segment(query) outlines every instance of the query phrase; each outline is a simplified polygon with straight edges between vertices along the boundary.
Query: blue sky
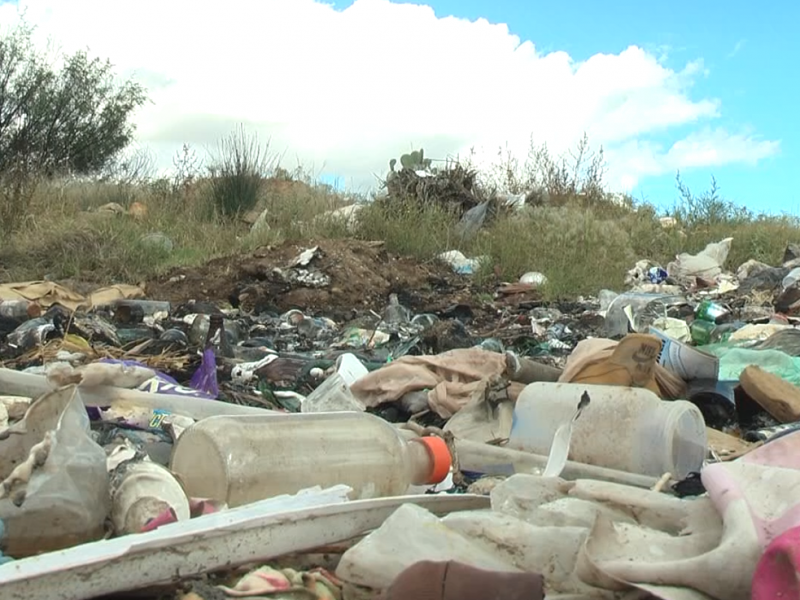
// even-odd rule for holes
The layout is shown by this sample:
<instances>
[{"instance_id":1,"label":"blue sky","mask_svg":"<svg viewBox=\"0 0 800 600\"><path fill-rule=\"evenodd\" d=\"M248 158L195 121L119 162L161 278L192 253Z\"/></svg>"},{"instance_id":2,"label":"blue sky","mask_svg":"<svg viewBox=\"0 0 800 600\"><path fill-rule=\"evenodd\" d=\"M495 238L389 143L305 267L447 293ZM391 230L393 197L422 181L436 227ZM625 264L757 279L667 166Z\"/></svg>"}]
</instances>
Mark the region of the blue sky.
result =
<instances>
[{"instance_id":1,"label":"blue sky","mask_svg":"<svg viewBox=\"0 0 800 600\"><path fill-rule=\"evenodd\" d=\"M782 0L755 3L743 0L694 2L682 0L644 2L631 0L571 0L543 2L535 0L425 0L441 16L450 15L471 19L484 18L492 22L507 23L512 34L533 42L540 51L567 51L575 60L584 60L597 53L619 53L632 43L658 55L666 54L666 64L678 70L689 61L702 57L709 74L695 84L693 96L720 98L722 115L714 124L749 128L768 139L781 140L781 153L752 166L739 164L683 171L682 177L697 193L707 188L712 174L726 197L755 210L800 214L800 195L795 178L800 156L800 116L798 108L800 43L796 34L800 19L800 4ZM660 205L672 203L676 196L674 174L644 178L633 194ZM344 8L353 3L336 1L335 8ZM668 136L683 133L673 128Z\"/></svg>"},{"instance_id":2,"label":"blue sky","mask_svg":"<svg viewBox=\"0 0 800 600\"><path fill-rule=\"evenodd\" d=\"M432 158L445 158L477 146L484 150L480 159L491 164L501 143L523 155L532 131L552 148L566 148L587 129L609 150L609 184L665 208L676 200L675 169L696 194L704 191L714 175L724 196L755 211L800 213L800 194L794 190L794 165L800 158L800 122L791 103L797 95L795 26L800 20L800 3L707 0L699 3L578 0L545 3L534 0L420 0L423 4L391 0L256 0L236 3L236 9L188 0L16 0L40 32L65 50L88 48L93 55L109 59L123 76L133 76L147 88L153 102L137 113L137 142L155 154L158 168L168 170L184 142L197 149L215 147L221 136L242 125L268 139L290 169L299 164L316 174L330 174L355 191L368 191L386 172L389 158L422 146ZM17 7L0 0L0 25L15 20ZM140 31L149 32L144 45Z\"/></svg>"}]
</instances>

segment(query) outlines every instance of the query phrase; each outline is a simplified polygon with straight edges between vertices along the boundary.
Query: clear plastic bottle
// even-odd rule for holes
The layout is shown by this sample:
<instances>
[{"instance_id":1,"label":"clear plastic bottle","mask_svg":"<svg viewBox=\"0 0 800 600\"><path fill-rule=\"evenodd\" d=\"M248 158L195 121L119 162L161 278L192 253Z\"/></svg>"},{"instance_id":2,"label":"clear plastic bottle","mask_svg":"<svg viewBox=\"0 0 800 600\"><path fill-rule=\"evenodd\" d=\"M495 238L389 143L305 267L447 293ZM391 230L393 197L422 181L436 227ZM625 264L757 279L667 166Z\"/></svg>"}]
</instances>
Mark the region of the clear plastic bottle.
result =
<instances>
[{"instance_id":1,"label":"clear plastic bottle","mask_svg":"<svg viewBox=\"0 0 800 600\"><path fill-rule=\"evenodd\" d=\"M437 437L417 438L409 442L388 422L369 413L344 412L232 417L224 416L207 418L194 424L180 436L173 451L170 468L179 478L189 496L207 498L227 503L230 508L284 494L291 494L316 485L325 487L344 483L353 489L350 495L352 500L403 495L411 485L435 484L443 481L450 471L451 457L445 442Z\"/></svg>"},{"instance_id":2,"label":"clear plastic bottle","mask_svg":"<svg viewBox=\"0 0 800 600\"><path fill-rule=\"evenodd\" d=\"M800 266L791 270L785 277L782 281L782 288L784 291L797 283L800 279Z\"/></svg>"},{"instance_id":3,"label":"clear plastic bottle","mask_svg":"<svg viewBox=\"0 0 800 600\"><path fill-rule=\"evenodd\" d=\"M30 318L35 318L41 315L41 308L38 304L25 300L0 300L0 316L16 319L26 320Z\"/></svg>"},{"instance_id":4,"label":"clear plastic bottle","mask_svg":"<svg viewBox=\"0 0 800 600\"><path fill-rule=\"evenodd\" d=\"M584 408L580 418L573 423L569 457L573 461L654 477L670 472L675 479L682 479L690 473L700 470L707 453L707 437L705 423L701 411L692 403L685 401L664 401L647 389L615 386L541 382L527 385L518 397L508 447L547 456L557 428L572 419L584 391L588 392L590 403Z\"/></svg>"}]
</instances>

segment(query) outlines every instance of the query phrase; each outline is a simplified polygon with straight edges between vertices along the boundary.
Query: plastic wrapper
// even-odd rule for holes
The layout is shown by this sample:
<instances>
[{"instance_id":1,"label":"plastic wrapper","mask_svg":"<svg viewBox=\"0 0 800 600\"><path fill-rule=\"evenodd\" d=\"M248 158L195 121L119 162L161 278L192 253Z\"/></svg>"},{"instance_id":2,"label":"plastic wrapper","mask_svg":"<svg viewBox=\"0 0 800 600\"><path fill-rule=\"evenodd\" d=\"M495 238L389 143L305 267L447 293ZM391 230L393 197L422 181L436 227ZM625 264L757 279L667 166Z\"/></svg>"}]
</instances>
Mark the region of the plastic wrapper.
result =
<instances>
[{"instance_id":1,"label":"plastic wrapper","mask_svg":"<svg viewBox=\"0 0 800 600\"><path fill-rule=\"evenodd\" d=\"M110 508L109 489L105 451L90 438L88 416L75 384L44 394L34 402L21 420L0 432L0 518L6 525L4 552L15 558L61 549L102 538L104 534L104 524Z\"/></svg>"},{"instance_id":2,"label":"plastic wrapper","mask_svg":"<svg viewBox=\"0 0 800 600\"><path fill-rule=\"evenodd\" d=\"M385 589L406 568L421 560L444 561L452 560L483 569L511 572L520 570L492 552L475 545L467 538L441 523L437 517L428 511L415 505L405 504L399 508L377 529L343 555L336 572L337 576L351 583L375 589Z\"/></svg>"}]
</instances>

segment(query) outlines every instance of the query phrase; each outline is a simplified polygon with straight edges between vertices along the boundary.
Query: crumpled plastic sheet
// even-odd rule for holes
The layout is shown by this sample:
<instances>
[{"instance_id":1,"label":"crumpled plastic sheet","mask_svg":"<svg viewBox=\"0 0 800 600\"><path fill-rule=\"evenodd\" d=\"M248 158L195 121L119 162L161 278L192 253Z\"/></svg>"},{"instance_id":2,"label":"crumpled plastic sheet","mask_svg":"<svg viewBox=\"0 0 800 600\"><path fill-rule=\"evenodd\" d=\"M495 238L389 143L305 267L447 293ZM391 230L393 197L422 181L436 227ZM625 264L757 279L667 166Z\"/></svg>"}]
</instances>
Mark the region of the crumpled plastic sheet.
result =
<instances>
[{"instance_id":1,"label":"crumpled plastic sheet","mask_svg":"<svg viewBox=\"0 0 800 600\"><path fill-rule=\"evenodd\" d=\"M592 480L567 481L530 475L515 475L492 490L492 510L452 513L441 520L419 507L404 505L380 527L343 555L336 574L345 581L383 590L399 572L417 560L452 560L496 570L523 570L544 574L547 598L576 597L619 598L638 590L666 600L749 600L754 573L761 556L772 541L800 524L800 431L777 439L732 462L711 464L703 469L700 477L709 495L694 499L679 499L658 492Z\"/></svg>"},{"instance_id":2,"label":"crumpled plastic sheet","mask_svg":"<svg viewBox=\"0 0 800 600\"><path fill-rule=\"evenodd\" d=\"M42 395L31 405L23 419L0 432L0 517L6 528L4 547L7 554L15 558L69 547L101 538L104 534L104 524L110 508L109 487L105 451L90 438L89 418L75 384Z\"/></svg>"}]
</instances>

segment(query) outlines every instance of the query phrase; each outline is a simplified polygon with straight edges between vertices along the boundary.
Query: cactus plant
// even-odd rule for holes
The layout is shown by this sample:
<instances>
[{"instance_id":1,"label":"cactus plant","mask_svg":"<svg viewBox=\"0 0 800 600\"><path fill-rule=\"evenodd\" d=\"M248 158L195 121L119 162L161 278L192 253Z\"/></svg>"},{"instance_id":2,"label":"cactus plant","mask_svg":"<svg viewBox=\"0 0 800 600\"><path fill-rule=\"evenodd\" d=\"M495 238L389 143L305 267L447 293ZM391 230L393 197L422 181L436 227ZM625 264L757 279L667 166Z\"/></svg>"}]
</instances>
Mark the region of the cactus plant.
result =
<instances>
[{"instance_id":1,"label":"cactus plant","mask_svg":"<svg viewBox=\"0 0 800 600\"><path fill-rule=\"evenodd\" d=\"M400 160L403 169L415 170L418 169L428 169L431 164L431 159L425 159L424 154L424 150L420 149L409 153L401 155Z\"/></svg>"}]
</instances>

